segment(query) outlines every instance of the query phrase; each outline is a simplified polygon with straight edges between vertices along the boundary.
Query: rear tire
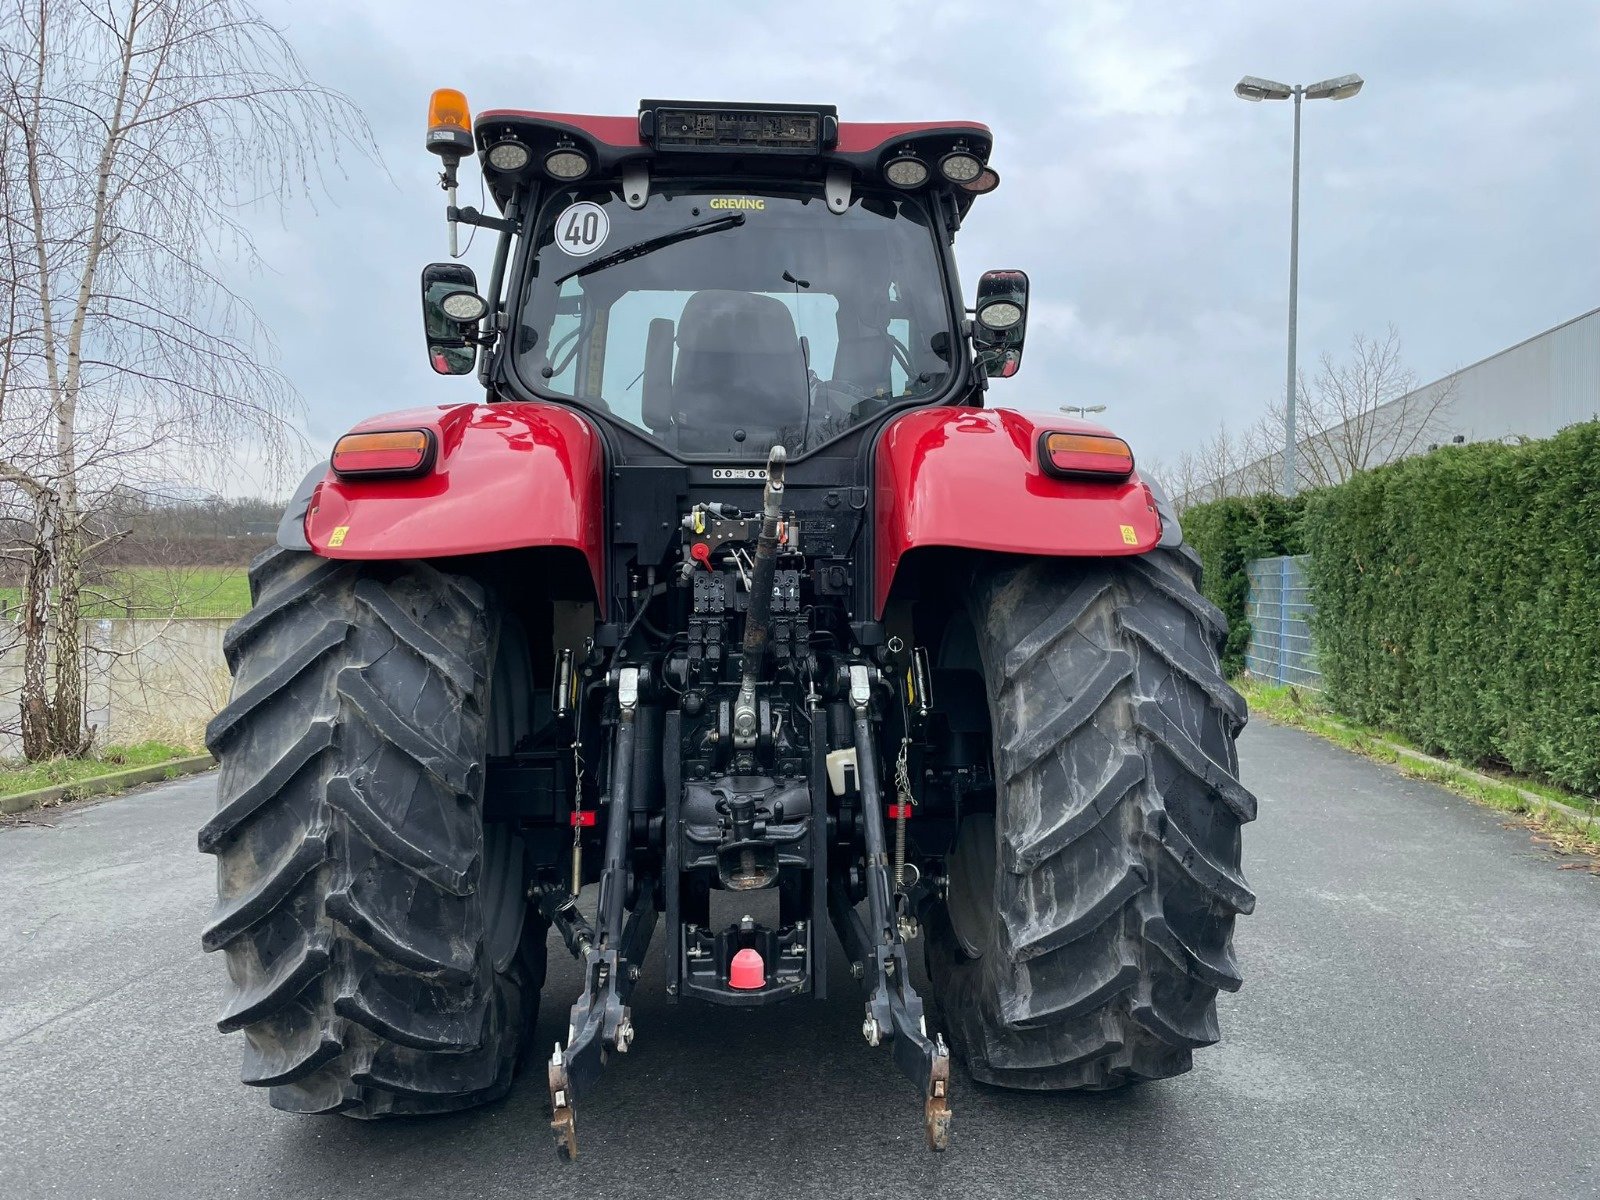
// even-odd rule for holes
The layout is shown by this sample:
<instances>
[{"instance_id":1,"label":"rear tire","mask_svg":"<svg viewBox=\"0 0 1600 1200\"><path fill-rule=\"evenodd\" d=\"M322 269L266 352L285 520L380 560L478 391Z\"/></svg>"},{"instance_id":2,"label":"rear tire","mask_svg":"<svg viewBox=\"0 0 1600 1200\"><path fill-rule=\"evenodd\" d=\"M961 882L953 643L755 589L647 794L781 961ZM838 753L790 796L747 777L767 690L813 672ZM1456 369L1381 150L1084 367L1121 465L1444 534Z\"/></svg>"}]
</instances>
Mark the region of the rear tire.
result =
<instances>
[{"instance_id":1,"label":"rear tire","mask_svg":"<svg viewBox=\"0 0 1600 1200\"><path fill-rule=\"evenodd\" d=\"M529 658L521 629L478 584L419 563L353 564L276 548L259 557L250 572L254 607L228 633L224 648L235 679L232 698L208 729L207 742L221 762L218 811L199 833L200 849L218 857L218 905L202 939L205 950L223 950L233 988L218 1028L244 1032L243 1082L269 1088L272 1106L301 1113L339 1111L361 1117L448 1111L494 1100L508 1089L534 1015L545 968L544 929L524 914L522 845L512 828L482 821L485 756L509 752L526 729Z\"/></svg>"},{"instance_id":2,"label":"rear tire","mask_svg":"<svg viewBox=\"0 0 1600 1200\"><path fill-rule=\"evenodd\" d=\"M1255 799L1238 783L1235 740L1246 719L1245 704L1221 675L1217 657L1226 632L1226 618L1198 593L1198 560L1187 548L1134 558L1041 561L980 569L969 593L993 729L997 811L966 818L948 863L948 899L930 928L929 963L955 1048L978 1081L1007 1087L1044 1090L1103 1089L1188 1071L1193 1050L1218 1040L1215 993L1241 986L1230 942L1235 915L1252 911L1255 900L1240 874L1240 825L1255 816Z\"/></svg>"}]
</instances>

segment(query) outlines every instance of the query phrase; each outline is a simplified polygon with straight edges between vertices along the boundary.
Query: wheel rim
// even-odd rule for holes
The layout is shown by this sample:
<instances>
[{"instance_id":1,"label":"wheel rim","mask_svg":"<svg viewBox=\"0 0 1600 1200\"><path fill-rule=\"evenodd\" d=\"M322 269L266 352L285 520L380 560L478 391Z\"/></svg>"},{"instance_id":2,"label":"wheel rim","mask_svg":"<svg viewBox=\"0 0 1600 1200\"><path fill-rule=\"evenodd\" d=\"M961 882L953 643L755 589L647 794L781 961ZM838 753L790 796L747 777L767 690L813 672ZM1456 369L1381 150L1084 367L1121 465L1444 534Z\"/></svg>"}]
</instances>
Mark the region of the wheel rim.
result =
<instances>
[{"instance_id":1,"label":"wheel rim","mask_svg":"<svg viewBox=\"0 0 1600 1200\"><path fill-rule=\"evenodd\" d=\"M526 904L521 892L521 843L512 826L485 821L483 825L482 858L479 891L484 907L485 937L498 969L504 970L514 956L523 931ZM505 756L514 752L522 735L527 732L532 720L527 702L532 693L526 634L520 622L508 615L502 622L495 649L492 684L487 708L488 756Z\"/></svg>"},{"instance_id":2,"label":"wheel rim","mask_svg":"<svg viewBox=\"0 0 1600 1200\"><path fill-rule=\"evenodd\" d=\"M965 956L974 959L981 957L991 941L996 924L995 890L996 854L995 816L991 813L980 813L964 818L952 853L948 861L947 909L955 939Z\"/></svg>"}]
</instances>

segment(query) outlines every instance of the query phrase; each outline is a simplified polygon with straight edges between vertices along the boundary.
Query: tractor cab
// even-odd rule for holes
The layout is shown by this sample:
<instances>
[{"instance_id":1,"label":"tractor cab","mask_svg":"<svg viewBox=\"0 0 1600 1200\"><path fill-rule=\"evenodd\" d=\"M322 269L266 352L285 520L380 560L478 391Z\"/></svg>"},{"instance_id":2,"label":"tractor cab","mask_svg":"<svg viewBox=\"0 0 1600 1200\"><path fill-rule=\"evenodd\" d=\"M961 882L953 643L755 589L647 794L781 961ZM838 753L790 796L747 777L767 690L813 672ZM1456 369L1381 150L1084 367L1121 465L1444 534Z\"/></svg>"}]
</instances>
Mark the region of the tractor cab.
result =
<instances>
[{"instance_id":1,"label":"tractor cab","mask_svg":"<svg viewBox=\"0 0 1600 1200\"><path fill-rule=\"evenodd\" d=\"M480 115L472 137L490 190L504 215L496 219L452 207L452 219L515 227L521 235L490 281L490 320L452 347L440 346L441 311L429 311L430 359L439 370L468 369L470 360L444 353L474 341L493 350L482 361L487 383L579 408L679 459L764 460L773 444L797 459L892 410L971 394L976 382L950 246L961 219L976 197L999 185L987 160L993 141L985 126L963 123L903 125L841 124L832 106L753 106L644 101L636 120L499 110ZM1022 306L1003 332L978 324L975 338L997 372L1014 370L1021 346ZM455 149L446 154L446 187L454 172ZM464 115L435 109L435 125ZM459 265L429 269L459 279ZM464 147L460 137L430 147Z\"/></svg>"}]
</instances>

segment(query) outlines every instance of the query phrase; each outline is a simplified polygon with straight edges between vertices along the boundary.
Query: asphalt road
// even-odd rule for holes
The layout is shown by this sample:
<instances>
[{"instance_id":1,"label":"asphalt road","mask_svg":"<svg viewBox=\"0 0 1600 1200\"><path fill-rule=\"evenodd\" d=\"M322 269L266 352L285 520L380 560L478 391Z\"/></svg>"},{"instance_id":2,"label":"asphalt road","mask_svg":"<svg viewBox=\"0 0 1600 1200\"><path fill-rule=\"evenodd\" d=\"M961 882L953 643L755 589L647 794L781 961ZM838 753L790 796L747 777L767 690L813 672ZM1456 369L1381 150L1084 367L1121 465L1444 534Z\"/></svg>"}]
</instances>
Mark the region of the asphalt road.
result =
<instances>
[{"instance_id":1,"label":"asphalt road","mask_svg":"<svg viewBox=\"0 0 1600 1200\"><path fill-rule=\"evenodd\" d=\"M1245 779L1261 797L1260 821L1246 829L1246 868L1260 901L1236 937L1247 985L1222 1003L1223 1038L1187 1076L1116 1094L1042 1096L983 1090L957 1073L955 1147L938 1157L923 1149L918 1097L859 1036L860 1002L848 977L834 978L832 1001L744 1013L668 1004L648 973L634 1002L638 1040L579 1113L582 1160L557 1162L548 1133L542 1073L526 1076L504 1103L448 1118L372 1123L282 1115L237 1082L237 1045L210 1026L221 999L223 961L200 953L197 934L212 902L212 861L194 852L194 832L211 810L214 778L203 775L55 817L56 827L0 830L0 1197L256 1197L333 1198L910 1196L1023 1197L1575 1197L1600 1195L1600 879L1561 865L1495 813L1289 730L1256 723L1241 742ZM538 1039L553 1044L578 981L570 959L554 957Z\"/></svg>"}]
</instances>

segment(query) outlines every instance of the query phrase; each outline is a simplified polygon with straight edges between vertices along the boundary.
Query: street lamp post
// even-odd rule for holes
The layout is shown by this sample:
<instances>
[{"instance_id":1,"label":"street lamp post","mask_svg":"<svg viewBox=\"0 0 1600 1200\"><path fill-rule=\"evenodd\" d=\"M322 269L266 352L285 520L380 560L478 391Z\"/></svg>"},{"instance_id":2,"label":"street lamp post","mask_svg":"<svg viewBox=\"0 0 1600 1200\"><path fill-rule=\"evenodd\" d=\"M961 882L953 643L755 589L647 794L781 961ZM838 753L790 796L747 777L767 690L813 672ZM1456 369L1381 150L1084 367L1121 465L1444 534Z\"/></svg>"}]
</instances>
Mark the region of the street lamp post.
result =
<instances>
[{"instance_id":1,"label":"street lamp post","mask_svg":"<svg viewBox=\"0 0 1600 1200\"><path fill-rule=\"evenodd\" d=\"M1085 417L1091 413L1098 413L1106 411L1106 405L1083 406L1061 406L1061 411L1065 413L1076 413L1081 417Z\"/></svg>"},{"instance_id":2,"label":"street lamp post","mask_svg":"<svg viewBox=\"0 0 1600 1200\"><path fill-rule=\"evenodd\" d=\"M1235 87L1235 95L1249 101L1294 99L1290 260L1286 400L1286 422L1283 477L1283 490L1286 496L1293 496L1297 490L1296 385L1298 274L1298 241L1300 184L1301 99L1346 99L1358 93L1364 82L1359 75L1350 74L1307 85L1289 85L1252 76L1244 76Z\"/></svg>"}]
</instances>

